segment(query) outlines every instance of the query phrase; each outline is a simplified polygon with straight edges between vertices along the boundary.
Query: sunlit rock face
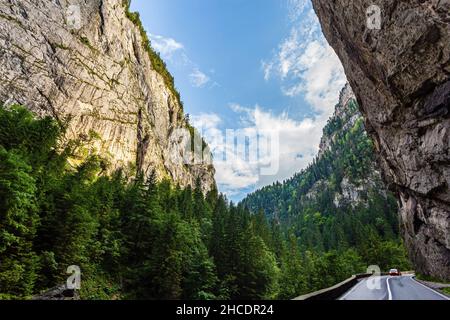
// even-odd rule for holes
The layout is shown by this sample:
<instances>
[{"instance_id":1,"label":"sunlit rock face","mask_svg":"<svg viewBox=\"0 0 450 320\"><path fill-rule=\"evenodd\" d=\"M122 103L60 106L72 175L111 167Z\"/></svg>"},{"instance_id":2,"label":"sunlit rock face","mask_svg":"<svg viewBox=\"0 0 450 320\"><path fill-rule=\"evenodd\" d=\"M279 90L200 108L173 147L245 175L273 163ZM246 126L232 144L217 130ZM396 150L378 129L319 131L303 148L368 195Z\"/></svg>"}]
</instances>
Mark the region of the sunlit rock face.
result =
<instances>
[{"instance_id":1,"label":"sunlit rock face","mask_svg":"<svg viewBox=\"0 0 450 320\"><path fill-rule=\"evenodd\" d=\"M417 271L450 281L450 119L450 0L375 1L367 0L313 0L315 10L318 15L326 37L340 58L366 121L366 126L374 140L379 154L385 178L391 188L397 192L401 206L400 213L405 241ZM374 3L379 4L380 24L376 22L377 9L367 9Z\"/></svg>"},{"instance_id":2,"label":"sunlit rock face","mask_svg":"<svg viewBox=\"0 0 450 320\"><path fill-rule=\"evenodd\" d=\"M175 141L169 138L175 129L188 127L179 102L162 77L154 68L149 57L142 44L143 40L138 27L128 19L122 0L92 0L88 1L74 0L0 0L0 101L6 104L18 103L26 106L40 116L49 115L62 122L70 119L67 136L71 139L91 136L93 131L100 138L93 142L91 150L110 160L112 170L119 168L139 169L148 174L155 169L159 178L169 178L183 186L195 184L196 179L200 178L205 192L215 185L213 167L207 164L193 165L183 163L181 155L176 156L178 151Z\"/></svg>"}]
</instances>

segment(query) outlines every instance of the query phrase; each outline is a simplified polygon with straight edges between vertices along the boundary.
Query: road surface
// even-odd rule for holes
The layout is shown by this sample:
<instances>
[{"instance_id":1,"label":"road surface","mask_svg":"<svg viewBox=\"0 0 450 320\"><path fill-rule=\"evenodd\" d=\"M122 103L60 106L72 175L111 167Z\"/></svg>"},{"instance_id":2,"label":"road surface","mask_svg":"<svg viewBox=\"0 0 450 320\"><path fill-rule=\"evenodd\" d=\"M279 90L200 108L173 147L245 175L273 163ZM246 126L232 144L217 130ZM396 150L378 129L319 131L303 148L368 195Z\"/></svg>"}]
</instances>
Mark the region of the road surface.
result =
<instances>
[{"instance_id":1,"label":"road surface","mask_svg":"<svg viewBox=\"0 0 450 320\"><path fill-rule=\"evenodd\" d=\"M360 282L343 295L339 300L450 300L448 297L414 280L412 275L407 275L403 276L382 276L375 278L368 278L360 280ZM374 281L377 279L379 280L378 284Z\"/></svg>"}]
</instances>

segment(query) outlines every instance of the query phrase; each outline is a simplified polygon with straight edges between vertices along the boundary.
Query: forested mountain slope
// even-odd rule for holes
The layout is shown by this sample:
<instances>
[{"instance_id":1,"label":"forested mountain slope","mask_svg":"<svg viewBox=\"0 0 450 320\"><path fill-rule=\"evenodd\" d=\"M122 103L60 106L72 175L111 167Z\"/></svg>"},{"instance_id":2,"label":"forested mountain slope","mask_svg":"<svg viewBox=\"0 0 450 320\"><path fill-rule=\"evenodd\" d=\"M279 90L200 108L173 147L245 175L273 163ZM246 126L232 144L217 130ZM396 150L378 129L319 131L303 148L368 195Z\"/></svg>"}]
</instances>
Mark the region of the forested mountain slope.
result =
<instances>
[{"instance_id":1,"label":"forested mountain slope","mask_svg":"<svg viewBox=\"0 0 450 320\"><path fill-rule=\"evenodd\" d=\"M325 127L319 154L315 160L309 167L288 180L268 186L248 196L242 203L255 213L262 208L268 218L279 223L281 228L294 233L301 247L308 251L312 249L320 251L338 250L355 247L368 263L385 265L367 252L371 242L375 244L385 240L400 244L396 199L387 189L382 180L375 157L373 145L365 130L363 121L354 96L348 84L342 91L334 114Z\"/></svg>"}]
</instances>

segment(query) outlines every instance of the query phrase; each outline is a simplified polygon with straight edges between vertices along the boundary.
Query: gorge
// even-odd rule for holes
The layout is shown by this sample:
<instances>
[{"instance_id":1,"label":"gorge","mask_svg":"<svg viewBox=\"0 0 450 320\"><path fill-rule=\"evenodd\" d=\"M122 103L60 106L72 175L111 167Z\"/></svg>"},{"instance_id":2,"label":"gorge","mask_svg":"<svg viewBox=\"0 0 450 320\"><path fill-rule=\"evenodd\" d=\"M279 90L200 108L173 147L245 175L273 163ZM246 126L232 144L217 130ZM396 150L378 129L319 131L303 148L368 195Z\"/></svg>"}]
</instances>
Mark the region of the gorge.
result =
<instances>
[{"instance_id":1,"label":"gorge","mask_svg":"<svg viewBox=\"0 0 450 320\"><path fill-rule=\"evenodd\" d=\"M371 264L386 271L393 267L403 270L415 269L418 273L441 280L450 281L450 2L445 0L384 1L380 6L381 27L368 28L370 0L312 0L326 37L343 64L349 83L342 89L337 105L321 106L322 111L336 107L323 132L318 155L309 166L282 182L277 182L249 194L241 203L235 204L217 190L213 163L185 163L185 150L179 148L180 136L173 134L183 128L191 138L201 135L191 124L175 82L160 54L154 50L137 12L131 12L129 0L0 0L0 299L26 299L65 282L67 266L79 266L82 273L81 299L184 299L188 300L287 299L333 285L353 274L364 273ZM181 311L208 314L207 308ZM234 108L248 114L250 110L234 104ZM203 137L199 144L210 154Z\"/></svg>"}]
</instances>

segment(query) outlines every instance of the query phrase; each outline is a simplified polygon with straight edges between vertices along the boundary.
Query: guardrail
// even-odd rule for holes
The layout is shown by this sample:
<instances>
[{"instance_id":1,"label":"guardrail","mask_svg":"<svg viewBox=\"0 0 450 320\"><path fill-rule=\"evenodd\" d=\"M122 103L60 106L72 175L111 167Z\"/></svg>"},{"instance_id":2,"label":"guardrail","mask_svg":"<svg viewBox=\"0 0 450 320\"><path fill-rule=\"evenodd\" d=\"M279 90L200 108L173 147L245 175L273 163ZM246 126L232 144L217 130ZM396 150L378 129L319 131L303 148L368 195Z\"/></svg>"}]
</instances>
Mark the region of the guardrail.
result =
<instances>
[{"instance_id":1,"label":"guardrail","mask_svg":"<svg viewBox=\"0 0 450 320\"><path fill-rule=\"evenodd\" d=\"M368 273L366 274L360 274L354 275L340 283L328 288L324 289L304 295L298 297L291 300L336 300L357 284L359 279L367 278L373 275ZM414 275L416 271L402 271L402 275L409 274ZM384 272L379 275L383 276L388 275L388 273Z\"/></svg>"},{"instance_id":2,"label":"guardrail","mask_svg":"<svg viewBox=\"0 0 450 320\"><path fill-rule=\"evenodd\" d=\"M324 289L294 298L293 300L335 300L337 299L350 289L357 284L359 279L367 278L373 275L371 274L357 274L345 280L344 281L329 288Z\"/></svg>"},{"instance_id":3,"label":"guardrail","mask_svg":"<svg viewBox=\"0 0 450 320\"><path fill-rule=\"evenodd\" d=\"M79 300L80 298L79 294L76 290L72 289L68 289L66 285L60 285L38 295L33 296L31 300Z\"/></svg>"}]
</instances>

